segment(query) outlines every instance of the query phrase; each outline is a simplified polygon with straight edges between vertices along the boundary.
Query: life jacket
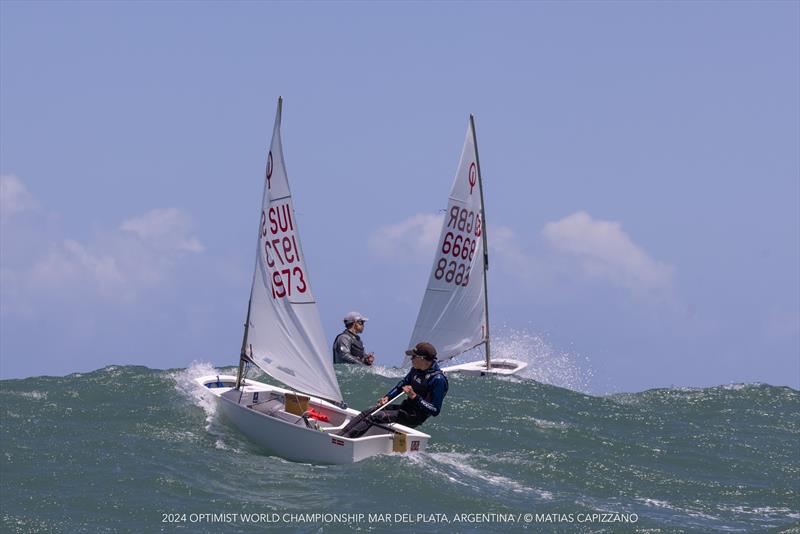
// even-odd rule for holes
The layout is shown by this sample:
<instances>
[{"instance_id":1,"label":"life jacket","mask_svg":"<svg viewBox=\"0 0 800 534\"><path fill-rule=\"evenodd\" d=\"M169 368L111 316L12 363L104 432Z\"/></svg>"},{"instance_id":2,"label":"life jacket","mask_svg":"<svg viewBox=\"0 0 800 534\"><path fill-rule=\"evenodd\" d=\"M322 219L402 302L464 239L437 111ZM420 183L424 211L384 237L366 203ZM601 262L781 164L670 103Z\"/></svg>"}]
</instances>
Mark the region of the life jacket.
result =
<instances>
[{"instance_id":1,"label":"life jacket","mask_svg":"<svg viewBox=\"0 0 800 534\"><path fill-rule=\"evenodd\" d=\"M425 371L418 371L412 376L411 381L414 391L424 399L430 401L432 397L432 389L431 385L434 380L440 376L444 379L445 385L444 395L446 395L449 389L449 383L446 376L437 364L435 368L432 368Z\"/></svg>"},{"instance_id":2,"label":"life jacket","mask_svg":"<svg viewBox=\"0 0 800 534\"><path fill-rule=\"evenodd\" d=\"M350 363L341 359L341 353L339 349L339 341L342 336L347 336L351 338L350 350L350 354L362 362L364 362L366 354L363 343L358 335L353 333L349 330L346 329L336 337L333 344L334 363Z\"/></svg>"}]
</instances>

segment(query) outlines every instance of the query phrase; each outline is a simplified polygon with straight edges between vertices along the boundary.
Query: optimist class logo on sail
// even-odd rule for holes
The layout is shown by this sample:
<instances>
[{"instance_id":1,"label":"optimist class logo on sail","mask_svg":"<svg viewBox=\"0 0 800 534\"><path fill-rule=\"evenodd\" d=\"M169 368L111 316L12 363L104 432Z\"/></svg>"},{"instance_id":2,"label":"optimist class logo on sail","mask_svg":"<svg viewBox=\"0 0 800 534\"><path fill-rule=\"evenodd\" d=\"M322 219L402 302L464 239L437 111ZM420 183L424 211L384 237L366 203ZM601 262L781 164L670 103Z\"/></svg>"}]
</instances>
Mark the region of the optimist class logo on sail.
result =
<instances>
[{"instance_id":1,"label":"optimist class logo on sail","mask_svg":"<svg viewBox=\"0 0 800 534\"><path fill-rule=\"evenodd\" d=\"M292 207L290 201L270 205L268 212L262 211L260 234L263 245L262 249L266 259L265 263L271 269L271 291L273 299L279 299L305 293L308 289L295 233L295 228L292 216Z\"/></svg>"},{"instance_id":2,"label":"optimist class logo on sail","mask_svg":"<svg viewBox=\"0 0 800 534\"><path fill-rule=\"evenodd\" d=\"M271 190L271 182L273 170L273 160L272 151L270 151L268 155L267 166L266 171L266 175L268 190Z\"/></svg>"},{"instance_id":3,"label":"optimist class logo on sail","mask_svg":"<svg viewBox=\"0 0 800 534\"><path fill-rule=\"evenodd\" d=\"M473 161L469 168L468 176L468 180L470 187L470 196L473 192L473 189L477 182L477 174L476 165Z\"/></svg>"}]
</instances>

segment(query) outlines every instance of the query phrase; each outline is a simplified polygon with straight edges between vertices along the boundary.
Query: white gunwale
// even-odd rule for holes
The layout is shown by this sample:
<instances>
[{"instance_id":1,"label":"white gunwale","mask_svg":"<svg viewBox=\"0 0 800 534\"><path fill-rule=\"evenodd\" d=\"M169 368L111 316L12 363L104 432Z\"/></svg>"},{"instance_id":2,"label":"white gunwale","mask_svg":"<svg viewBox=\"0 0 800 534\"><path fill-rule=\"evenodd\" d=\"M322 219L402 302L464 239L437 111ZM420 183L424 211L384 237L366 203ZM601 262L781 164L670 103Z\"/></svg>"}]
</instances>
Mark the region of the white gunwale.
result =
<instances>
[{"instance_id":1,"label":"white gunwale","mask_svg":"<svg viewBox=\"0 0 800 534\"><path fill-rule=\"evenodd\" d=\"M526 362L510 359L492 359L488 370L485 360L480 360L441 368L444 373L460 373L473 376L487 376L491 375L502 376L508 376L517 374L528 366Z\"/></svg>"}]
</instances>

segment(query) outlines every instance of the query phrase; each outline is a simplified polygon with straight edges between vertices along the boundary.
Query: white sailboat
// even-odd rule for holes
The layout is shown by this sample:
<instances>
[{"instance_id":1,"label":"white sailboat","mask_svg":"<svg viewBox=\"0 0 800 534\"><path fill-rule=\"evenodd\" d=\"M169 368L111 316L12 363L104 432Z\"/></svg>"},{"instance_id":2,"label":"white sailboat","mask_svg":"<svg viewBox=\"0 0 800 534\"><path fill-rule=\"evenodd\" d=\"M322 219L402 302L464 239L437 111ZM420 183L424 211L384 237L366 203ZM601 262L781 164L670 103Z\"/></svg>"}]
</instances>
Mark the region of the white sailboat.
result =
<instances>
[{"instance_id":1,"label":"white sailboat","mask_svg":"<svg viewBox=\"0 0 800 534\"><path fill-rule=\"evenodd\" d=\"M485 346L485 359L443 368L444 372L458 372L475 375L512 375L527 367L527 362L510 359L492 359L489 332L487 275L488 267L487 235L482 183L475 130L474 118L471 114L467 134L457 172L452 186L431 272L409 345L410 348L422 341L430 342L437 348L439 360L443 362L481 345Z\"/></svg>"},{"instance_id":2,"label":"white sailboat","mask_svg":"<svg viewBox=\"0 0 800 534\"><path fill-rule=\"evenodd\" d=\"M374 426L360 438L352 439L336 435L359 413L344 406L313 294L298 231L282 150L280 130L282 101L279 97L271 145L267 160L266 176L259 227L255 267L241 351L238 375L210 375L197 378L196 382L215 399L219 413L253 441L276 454L289 460L329 464L351 463L382 453L424 451L430 436L399 424ZM278 387L244 378L245 370L252 363L289 388Z\"/></svg>"}]
</instances>

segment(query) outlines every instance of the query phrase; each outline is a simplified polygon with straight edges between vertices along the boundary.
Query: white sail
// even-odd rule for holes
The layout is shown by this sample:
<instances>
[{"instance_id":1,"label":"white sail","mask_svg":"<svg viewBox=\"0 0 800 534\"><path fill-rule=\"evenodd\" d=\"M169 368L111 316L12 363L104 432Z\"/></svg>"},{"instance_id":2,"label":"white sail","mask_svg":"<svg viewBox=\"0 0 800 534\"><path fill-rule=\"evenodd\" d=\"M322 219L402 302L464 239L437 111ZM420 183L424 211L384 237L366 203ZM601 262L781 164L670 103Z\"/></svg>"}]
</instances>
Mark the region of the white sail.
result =
<instances>
[{"instance_id":1,"label":"white sail","mask_svg":"<svg viewBox=\"0 0 800 534\"><path fill-rule=\"evenodd\" d=\"M484 342L487 336L486 327L486 305L485 300L482 207L476 146L472 120L470 121L460 161L451 191L427 287L409 344L410 348L423 341L431 342L437 349L439 360L445 361Z\"/></svg>"},{"instance_id":2,"label":"white sail","mask_svg":"<svg viewBox=\"0 0 800 534\"><path fill-rule=\"evenodd\" d=\"M244 350L263 371L292 388L302 392L337 401L342 399L311 286L298 232L298 223L294 210L283 156L280 130L281 116L281 100L279 100L271 145L268 157L259 231L257 257L250 299L249 320L244 341Z\"/></svg>"}]
</instances>

